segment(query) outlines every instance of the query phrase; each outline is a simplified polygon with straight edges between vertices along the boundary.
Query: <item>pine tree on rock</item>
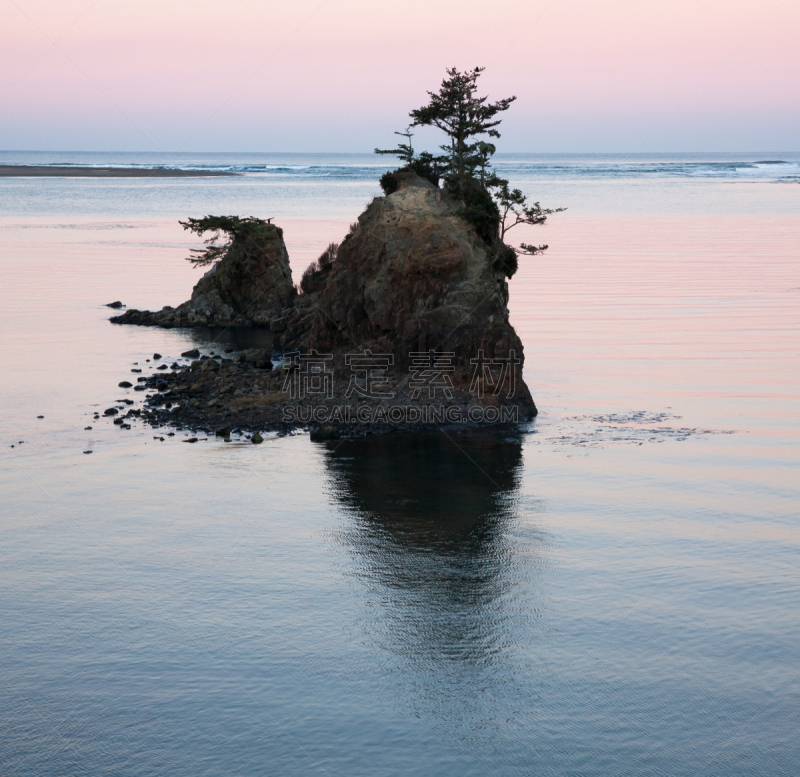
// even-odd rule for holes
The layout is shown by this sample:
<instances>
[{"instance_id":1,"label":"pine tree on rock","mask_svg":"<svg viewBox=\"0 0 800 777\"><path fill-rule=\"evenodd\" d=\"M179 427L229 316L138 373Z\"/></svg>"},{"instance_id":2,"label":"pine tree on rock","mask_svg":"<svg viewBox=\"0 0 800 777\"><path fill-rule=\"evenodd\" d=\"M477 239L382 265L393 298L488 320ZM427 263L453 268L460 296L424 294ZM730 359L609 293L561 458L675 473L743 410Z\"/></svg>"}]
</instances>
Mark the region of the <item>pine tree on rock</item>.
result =
<instances>
[{"instance_id":1,"label":"pine tree on rock","mask_svg":"<svg viewBox=\"0 0 800 777\"><path fill-rule=\"evenodd\" d=\"M482 135L499 138L500 134L496 127L502 122L497 116L508 109L516 97L512 96L493 103L488 102L488 97L477 97L477 81L485 68L478 67L462 72L454 68L447 68L447 75L437 93L428 92L430 99L428 104L411 112L412 126L434 126L446 133L450 140L449 145L440 146L448 159L451 188L459 194L463 193L467 179L471 178L479 167L485 169L488 156L488 144L481 145L475 138Z\"/></svg>"}]
</instances>

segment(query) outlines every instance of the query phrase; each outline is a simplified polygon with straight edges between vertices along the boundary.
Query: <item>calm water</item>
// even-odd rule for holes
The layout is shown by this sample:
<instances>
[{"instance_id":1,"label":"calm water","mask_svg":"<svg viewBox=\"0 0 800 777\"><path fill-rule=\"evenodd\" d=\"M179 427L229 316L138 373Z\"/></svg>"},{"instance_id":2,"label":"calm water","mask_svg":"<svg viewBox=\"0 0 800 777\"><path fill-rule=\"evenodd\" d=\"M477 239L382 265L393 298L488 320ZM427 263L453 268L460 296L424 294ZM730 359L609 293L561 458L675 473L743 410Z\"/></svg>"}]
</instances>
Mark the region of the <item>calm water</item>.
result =
<instances>
[{"instance_id":1,"label":"calm water","mask_svg":"<svg viewBox=\"0 0 800 777\"><path fill-rule=\"evenodd\" d=\"M518 237L552 245L544 256L526 260L511 285L512 318L526 346L526 378L542 414L519 434L433 434L314 444L304 435L268 439L262 446L211 440L183 447L184 432L161 441L140 425L127 432L91 416L118 396L118 380L156 351L171 357L204 340L202 333L112 327L106 301L151 308L186 300L198 274L182 259L194 244L176 219L209 213L273 216L284 228L295 274L340 236L377 191L380 160L370 156L30 154L2 152L0 164L163 164L240 170L246 176L220 179L0 179L0 397L0 775L54 775L794 775L800 758L800 574L798 355L800 348L800 154L500 157L497 167L544 205L569 207L537 232Z\"/></svg>"}]
</instances>

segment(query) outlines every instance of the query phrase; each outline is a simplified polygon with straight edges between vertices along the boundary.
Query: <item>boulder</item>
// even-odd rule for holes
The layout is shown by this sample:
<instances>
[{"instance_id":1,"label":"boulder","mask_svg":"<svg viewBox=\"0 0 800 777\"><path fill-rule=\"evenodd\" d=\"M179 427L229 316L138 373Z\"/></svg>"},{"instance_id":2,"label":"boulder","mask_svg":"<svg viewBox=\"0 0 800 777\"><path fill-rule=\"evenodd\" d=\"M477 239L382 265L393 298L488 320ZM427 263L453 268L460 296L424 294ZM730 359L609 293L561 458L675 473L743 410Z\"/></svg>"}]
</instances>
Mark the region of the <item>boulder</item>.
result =
<instances>
[{"instance_id":1,"label":"boulder","mask_svg":"<svg viewBox=\"0 0 800 777\"><path fill-rule=\"evenodd\" d=\"M236 361L252 363L256 366L268 369L272 368L271 354L270 350L253 348L254 349L248 349L237 354Z\"/></svg>"}]
</instances>

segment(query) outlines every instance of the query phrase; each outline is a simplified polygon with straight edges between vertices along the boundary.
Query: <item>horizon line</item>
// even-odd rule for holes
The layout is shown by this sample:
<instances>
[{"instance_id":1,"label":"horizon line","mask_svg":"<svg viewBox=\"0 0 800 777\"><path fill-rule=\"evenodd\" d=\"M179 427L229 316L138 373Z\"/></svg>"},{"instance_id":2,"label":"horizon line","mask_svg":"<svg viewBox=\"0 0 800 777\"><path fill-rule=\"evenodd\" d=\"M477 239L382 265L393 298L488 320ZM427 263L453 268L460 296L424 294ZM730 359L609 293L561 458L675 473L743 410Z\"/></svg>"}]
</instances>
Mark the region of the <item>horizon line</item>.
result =
<instances>
[{"instance_id":1,"label":"horizon line","mask_svg":"<svg viewBox=\"0 0 800 777\"><path fill-rule=\"evenodd\" d=\"M88 153L101 154L151 154L157 156L171 156L199 154L288 154L375 155L373 151L347 151L273 150L246 151L226 150L204 151L172 151L101 149L30 149L10 148L0 150L0 154L11 153L39 153L84 154ZM576 155L616 155L621 156L671 154L799 154L800 150L753 149L721 150L701 149L697 150L623 151L534 151L517 149L513 150L498 151L494 156L514 154L561 155L569 154Z\"/></svg>"}]
</instances>

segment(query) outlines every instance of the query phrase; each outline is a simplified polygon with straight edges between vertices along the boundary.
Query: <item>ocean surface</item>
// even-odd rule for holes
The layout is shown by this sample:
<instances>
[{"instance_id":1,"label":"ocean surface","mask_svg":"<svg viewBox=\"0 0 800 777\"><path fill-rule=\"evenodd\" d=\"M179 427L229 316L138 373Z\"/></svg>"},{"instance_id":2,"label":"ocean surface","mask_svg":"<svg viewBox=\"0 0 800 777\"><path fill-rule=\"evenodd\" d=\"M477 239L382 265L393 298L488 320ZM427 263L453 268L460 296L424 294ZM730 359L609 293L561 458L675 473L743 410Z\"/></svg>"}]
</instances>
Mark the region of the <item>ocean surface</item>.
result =
<instances>
[{"instance_id":1,"label":"ocean surface","mask_svg":"<svg viewBox=\"0 0 800 777\"><path fill-rule=\"evenodd\" d=\"M152 309L186 300L199 275L184 259L198 243L177 220L211 213L272 217L284 230L295 277L376 197L386 159L366 154L149 154L0 152L0 164L161 166L241 172L242 176L204 179L0 178L0 775L14 775L329 775L366 776L661 775L670 777L796 775L800 756L800 405L800 153L658 155L497 155L497 170L544 206L568 208L517 239L551 245L545 255L524 259L510 285L512 320L525 346L525 378L540 410L537 420L516 432L442 432L312 444L307 435L269 436L262 445L208 438L194 445L137 424L127 431L94 416L122 394L117 384L158 351L169 359L194 346L214 349L213 333L112 326L107 302Z\"/></svg>"}]
</instances>

